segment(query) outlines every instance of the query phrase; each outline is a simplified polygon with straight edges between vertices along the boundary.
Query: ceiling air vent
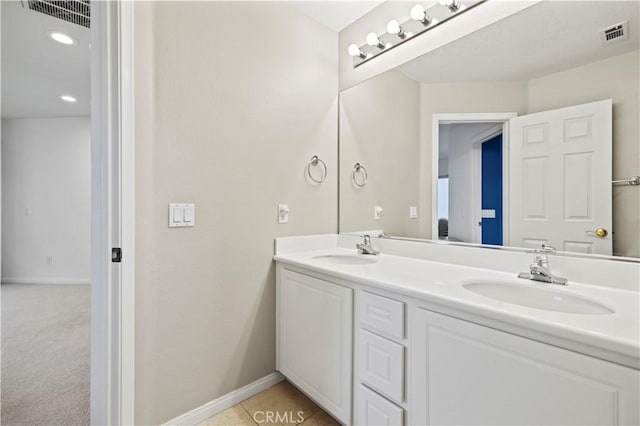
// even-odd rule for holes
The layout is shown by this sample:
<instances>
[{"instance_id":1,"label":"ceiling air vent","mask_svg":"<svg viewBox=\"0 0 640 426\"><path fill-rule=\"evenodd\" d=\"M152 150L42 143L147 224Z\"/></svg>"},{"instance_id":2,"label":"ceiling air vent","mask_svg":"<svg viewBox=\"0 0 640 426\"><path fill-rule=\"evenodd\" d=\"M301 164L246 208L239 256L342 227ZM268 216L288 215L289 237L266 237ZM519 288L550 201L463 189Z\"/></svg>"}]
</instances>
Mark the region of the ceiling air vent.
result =
<instances>
[{"instance_id":1,"label":"ceiling air vent","mask_svg":"<svg viewBox=\"0 0 640 426\"><path fill-rule=\"evenodd\" d=\"M90 0L59 1L57 0L23 0L21 4L29 9L35 11L85 27L90 28Z\"/></svg>"},{"instance_id":2,"label":"ceiling air vent","mask_svg":"<svg viewBox=\"0 0 640 426\"><path fill-rule=\"evenodd\" d=\"M603 45L607 45L620 42L628 39L628 21L626 21L602 30L600 32Z\"/></svg>"}]
</instances>

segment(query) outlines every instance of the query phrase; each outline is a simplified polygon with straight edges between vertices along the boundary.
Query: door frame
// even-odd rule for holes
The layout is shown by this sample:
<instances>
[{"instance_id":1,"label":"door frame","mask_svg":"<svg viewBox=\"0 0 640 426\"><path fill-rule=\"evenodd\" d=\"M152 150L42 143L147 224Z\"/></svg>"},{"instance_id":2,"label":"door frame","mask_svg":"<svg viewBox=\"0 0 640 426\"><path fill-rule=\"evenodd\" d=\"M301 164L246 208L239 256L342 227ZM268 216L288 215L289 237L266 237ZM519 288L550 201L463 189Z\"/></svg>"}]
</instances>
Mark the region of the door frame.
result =
<instances>
[{"instance_id":1,"label":"door frame","mask_svg":"<svg viewBox=\"0 0 640 426\"><path fill-rule=\"evenodd\" d=\"M440 113L432 115L431 163L431 212L432 222L431 226L432 238L437 239L438 231L437 215L438 209L438 193L437 188L439 163L438 165L439 145L439 128L440 124L466 124L491 122L502 123L503 142L503 245L507 245L508 239L508 221L504 220L508 215L508 179L509 167L508 163L509 153L509 123L510 119L518 116L517 112L499 112L497 113ZM476 137L481 137L481 134Z\"/></svg>"},{"instance_id":2,"label":"door frame","mask_svg":"<svg viewBox=\"0 0 640 426\"><path fill-rule=\"evenodd\" d=\"M91 43L91 152L92 179L91 228L91 383L90 407L91 424L134 424L135 310L135 177L133 55L133 2L124 0L92 2ZM121 247L123 255L122 263L113 263L111 257L112 247Z\"/></svg>"}]
</instances>

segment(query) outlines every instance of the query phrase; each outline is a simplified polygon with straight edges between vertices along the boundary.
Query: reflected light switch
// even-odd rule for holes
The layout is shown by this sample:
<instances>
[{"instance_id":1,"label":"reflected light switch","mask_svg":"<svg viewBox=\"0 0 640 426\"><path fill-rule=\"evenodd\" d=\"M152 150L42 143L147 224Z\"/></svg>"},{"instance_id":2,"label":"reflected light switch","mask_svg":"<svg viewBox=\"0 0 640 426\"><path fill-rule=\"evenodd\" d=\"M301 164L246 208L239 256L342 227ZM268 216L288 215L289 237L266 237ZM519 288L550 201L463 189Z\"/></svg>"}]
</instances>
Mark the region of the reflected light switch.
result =
<instances>
[{"instance_id":1,"label":"reflected light switch","mask_svg":"<svg viewBox=\"0 0 640 426\"><path fill-rule=\"evenodd\" d=\"M417 219L418 217L418 213L417 206L410 206L409 211L409 215L410 219Z\"/></svg>"},{"instance_id":2,"label":"reflected light switch","mask_svg":"<svg viewBox=\"0 0 640 426\"><path fill-rule=\"evenodd\" d=\"M183 226L195 226L195 205L193 204L184 204L184 215L183 220L185 225Z\"/></svg>"},{"instance_id":3,"label":"reflected light switch","mask_svg":"<svg viewBox=\"0 0 640 426\"><path fill-rule=\"evenodd\" d=\"M183 222L184 214L184 210L182 206L178 204L174 204L171 209L172 211L172 221L174 224Z\"/></svg>"}]
</instances>

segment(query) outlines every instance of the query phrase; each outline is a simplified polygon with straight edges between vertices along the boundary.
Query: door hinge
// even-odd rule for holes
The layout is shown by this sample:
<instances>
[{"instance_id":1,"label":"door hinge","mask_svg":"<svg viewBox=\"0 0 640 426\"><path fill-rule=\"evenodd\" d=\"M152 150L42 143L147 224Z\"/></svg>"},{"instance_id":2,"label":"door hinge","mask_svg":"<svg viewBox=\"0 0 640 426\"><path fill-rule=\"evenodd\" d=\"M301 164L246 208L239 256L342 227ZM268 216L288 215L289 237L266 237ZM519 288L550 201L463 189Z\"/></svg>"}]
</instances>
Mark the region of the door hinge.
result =
<instances>
[{"instance_id":1,"label":"door hinge","mask_svg":"<svg viewBox=\"0 0 640 426\"><path fill-rule=\"evenodd\" d=\"M120 263L122 260L122 249L118 247L114 247L116 248L112 248L112 262L116 263Z\"/></svg>"}]
</instances>

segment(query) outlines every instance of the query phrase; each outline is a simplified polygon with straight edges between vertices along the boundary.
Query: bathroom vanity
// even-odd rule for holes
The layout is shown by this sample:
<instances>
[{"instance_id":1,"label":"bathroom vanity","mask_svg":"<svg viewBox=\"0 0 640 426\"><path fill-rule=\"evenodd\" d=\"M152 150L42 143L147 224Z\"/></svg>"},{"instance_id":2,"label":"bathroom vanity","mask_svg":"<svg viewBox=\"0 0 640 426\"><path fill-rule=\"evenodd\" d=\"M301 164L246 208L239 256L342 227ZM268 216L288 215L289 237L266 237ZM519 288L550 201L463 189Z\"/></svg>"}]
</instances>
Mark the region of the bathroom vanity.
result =
<instances>
[{"instance_id":1,"label":"bathroom vanity","mask_svg":"<svg viewBox=\"0 0 640 426\"><path fill-rule=\"evenodd\" d=\"M277 285L277 370L343 424L373 425L484 424L638 424L640 393L638 263L553 256L551 266L569 278L568 287L518 279L516 270L528 267L529 253L376 239L373 244L382 251L378 256L358 254L354 246L362 239L346 235L321 236L276 239ZM597 281L608 275L611 281L600 285Z\"/></svg>"}]
</instances>

